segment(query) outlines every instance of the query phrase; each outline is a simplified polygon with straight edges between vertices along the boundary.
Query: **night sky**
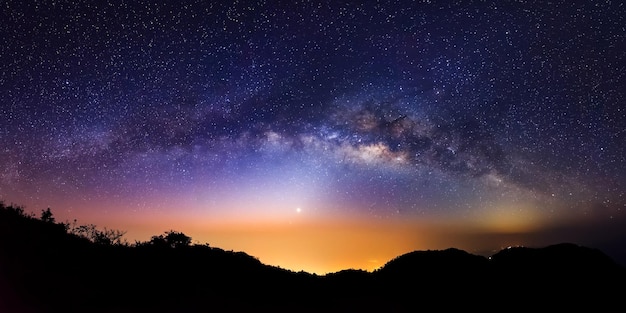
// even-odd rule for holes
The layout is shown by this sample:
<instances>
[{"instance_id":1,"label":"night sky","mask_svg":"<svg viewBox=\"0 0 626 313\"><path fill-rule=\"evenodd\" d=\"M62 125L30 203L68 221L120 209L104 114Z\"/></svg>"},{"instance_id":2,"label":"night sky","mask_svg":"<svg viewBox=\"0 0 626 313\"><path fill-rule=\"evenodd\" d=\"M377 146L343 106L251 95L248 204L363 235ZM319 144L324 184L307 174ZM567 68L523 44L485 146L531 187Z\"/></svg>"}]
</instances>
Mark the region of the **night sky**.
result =
<instances>
[{"instance_id":1,"label":"night sky","mask_svg":"<svg viewBox=\"0 0 626 313\"><path fill-rule=\"evenodd\" d=\"M289 269L323 273L350 268L373 270L396 256L410 251L454 247L485 256L511 245L540 246L567 241L590 246L626 260L626 7L619 1L303 1L101 1L11 1L0 1L0 200L38 214L49 206L58 221L73 221L126 231L129 242L146 240L167 230L183 231L195 241L228 250L245 251L265 263Z\"/></svg>"}]
</instances>

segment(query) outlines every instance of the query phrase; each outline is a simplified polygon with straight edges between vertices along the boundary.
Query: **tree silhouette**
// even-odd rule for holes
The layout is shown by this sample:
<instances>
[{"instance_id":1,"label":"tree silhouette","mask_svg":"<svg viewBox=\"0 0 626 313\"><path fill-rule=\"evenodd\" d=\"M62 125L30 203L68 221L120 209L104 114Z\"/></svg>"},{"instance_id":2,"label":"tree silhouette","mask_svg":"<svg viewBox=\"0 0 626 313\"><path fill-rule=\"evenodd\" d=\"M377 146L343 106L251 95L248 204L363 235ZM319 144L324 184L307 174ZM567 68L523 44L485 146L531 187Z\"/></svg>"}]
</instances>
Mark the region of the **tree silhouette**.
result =
<instances>
[{"instance_id":1,"label":"tree silhouette","mask_svg":"<svg viewBox=\"0 0 626 313\"><path fill-rule=\"evenodd\" d=\"M55 223L55 218L54 218L50 208L45 209L47 210L42 210L41 217L40 216L41 221L43 221L49 223Z\"/></svg>"}]
</instances>

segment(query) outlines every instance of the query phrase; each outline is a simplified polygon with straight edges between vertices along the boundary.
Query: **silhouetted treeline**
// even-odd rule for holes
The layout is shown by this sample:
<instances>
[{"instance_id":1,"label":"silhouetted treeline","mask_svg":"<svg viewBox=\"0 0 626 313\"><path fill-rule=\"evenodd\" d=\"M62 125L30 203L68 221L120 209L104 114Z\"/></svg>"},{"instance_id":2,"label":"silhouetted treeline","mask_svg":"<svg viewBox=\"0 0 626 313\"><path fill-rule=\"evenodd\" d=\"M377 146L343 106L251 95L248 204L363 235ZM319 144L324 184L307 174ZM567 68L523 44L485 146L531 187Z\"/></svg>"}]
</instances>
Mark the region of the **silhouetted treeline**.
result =
<instances>
[{"instance_id":1,"label":"silhouetted treeline","mask_svg":"<svg viewBox=\"0 0 626 313\"><path fill-rule=\"evenodd\" d=\"M192 244L192 239L181 232L171 230L143 242L128 243L123 238L124 231L100 230L94 225L81 225L57 222L49 209L42 211L40 218L26 213L21 207L0 203L0 312L267 312L404 312L437 311L539 312L554 311L626 312L626 271L598 250L567 243L540 248L517 247L503 250L487 258L456 249L416 251L395 258L374 272L350 269L322 276L303 272L295 272L263 264L257 259L242 252L227 251L204 244Z\"/></svg>"}]
</instances>

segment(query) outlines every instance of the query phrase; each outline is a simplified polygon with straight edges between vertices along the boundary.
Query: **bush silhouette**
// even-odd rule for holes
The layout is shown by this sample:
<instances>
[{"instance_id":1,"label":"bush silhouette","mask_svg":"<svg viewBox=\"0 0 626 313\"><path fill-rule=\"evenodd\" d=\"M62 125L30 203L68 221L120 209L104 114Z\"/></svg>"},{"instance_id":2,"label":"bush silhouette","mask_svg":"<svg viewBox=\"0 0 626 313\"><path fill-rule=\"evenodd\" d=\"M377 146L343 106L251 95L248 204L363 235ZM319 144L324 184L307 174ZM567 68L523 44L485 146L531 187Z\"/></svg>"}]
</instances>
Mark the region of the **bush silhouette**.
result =
<instances>
[{"instance_id":1,"label":"bush silhouette","mask_svg":"<svg viewBox=\"0 0 626 313\"><path fill-rule=\"evenodd\" d=\"M66 228L68 229L69 233L88 240L96 244L103 245L127 245L127 242L123 238L126 232L118 230L104 228L103 230L99 230L96 225L92 224L82 225L76 225L76 219L71 227L65 223Z\"/></svg>"},{"instance_id":2,"label":"bush silhouette","mask_svg":"<svg viewBox=\"0 0 626 313\"><path fill-rule=\"evenodd\" d=\"M177 248L187 247L191 245L192 238L188 236L181 232L170 230L161 235L156 236L152 236L148 244L152 246L158 247Z\"/></svg>"}]
</instances>

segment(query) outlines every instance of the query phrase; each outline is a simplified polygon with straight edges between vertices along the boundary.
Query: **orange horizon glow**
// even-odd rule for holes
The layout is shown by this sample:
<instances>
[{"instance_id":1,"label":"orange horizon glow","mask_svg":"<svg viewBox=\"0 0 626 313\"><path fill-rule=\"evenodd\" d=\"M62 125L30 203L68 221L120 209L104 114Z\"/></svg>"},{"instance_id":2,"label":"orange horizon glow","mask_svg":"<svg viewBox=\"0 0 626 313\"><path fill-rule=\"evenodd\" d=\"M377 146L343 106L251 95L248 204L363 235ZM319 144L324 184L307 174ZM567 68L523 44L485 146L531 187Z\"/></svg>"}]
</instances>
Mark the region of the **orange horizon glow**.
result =
<instances>
[{"instance_id":1,"label":"orange horizon glow","mask_svg":"<svg viewBox=\"0 0 626 313\"><path fill-rule=\"evenodd\" d=\"M507 246L542 244L533 239L533 234L541 231L540 226L547 227L544 223L539 223L540 216L535 214L527 219L536 223L520 223L526 218L516 215L509 219L502 215L511 214L502 211L486 214L477 222L469 224L467 220L454 222L450 219L422 218L360 218L353 216L338 217L306 216L306 212L294 209L293 214L282 219L250 216L247 220L238 216L226 217L178 216L174 213L155 214L151 218L125 213L102 215L96 220L88 216L78 219L78 224L94 224L100 228L117 229L127 232L124 237L129 243L149 240L151 236L170 230L180 231L191 237L193 242L230 251L241 251L259 259L262 263L294 271L302 271L322 275L348 269L374 271L400 255L418 250L436 250L456 248L472 253L487 256ZM63 221L67 211L57 215L57 221Z\"/></svg>"}]
</instances>

